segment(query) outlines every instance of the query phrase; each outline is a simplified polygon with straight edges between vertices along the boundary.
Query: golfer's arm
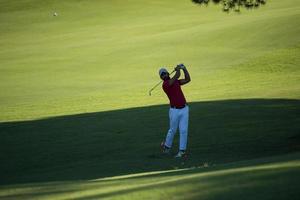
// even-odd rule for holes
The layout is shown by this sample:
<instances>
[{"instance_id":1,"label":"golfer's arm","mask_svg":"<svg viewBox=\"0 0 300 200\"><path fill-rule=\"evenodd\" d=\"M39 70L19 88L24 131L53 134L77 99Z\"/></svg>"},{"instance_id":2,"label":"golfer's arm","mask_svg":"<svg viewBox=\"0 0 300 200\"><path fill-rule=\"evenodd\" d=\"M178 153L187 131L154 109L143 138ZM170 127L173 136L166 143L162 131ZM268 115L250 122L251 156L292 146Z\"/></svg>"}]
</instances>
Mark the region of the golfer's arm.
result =
<instances>
[{"instance_id":1,"label":"golfer's arm","mask_svg":"<svg viewBox=\"0 0 300 200\"><path fill-rule=\"evenodd\" d=\"M185 78L180 80L180 84L183 85L191 81L191 79L188 71L184 66L183 70Z\"/></svg>"},{"instance_id":2,"label":"golfer's arm","mask_svg":"<svg viewBox=\"0 0 300 200\"><path fill-rule=\"evenodd\" d=\"M180 75L180 70L176 70L176 72L174 76L169 80L169 84L170 86L173 85L173 84L177 79L178 81L178 77L179 78L181 74Z\"/></svg>"}]
</instances>

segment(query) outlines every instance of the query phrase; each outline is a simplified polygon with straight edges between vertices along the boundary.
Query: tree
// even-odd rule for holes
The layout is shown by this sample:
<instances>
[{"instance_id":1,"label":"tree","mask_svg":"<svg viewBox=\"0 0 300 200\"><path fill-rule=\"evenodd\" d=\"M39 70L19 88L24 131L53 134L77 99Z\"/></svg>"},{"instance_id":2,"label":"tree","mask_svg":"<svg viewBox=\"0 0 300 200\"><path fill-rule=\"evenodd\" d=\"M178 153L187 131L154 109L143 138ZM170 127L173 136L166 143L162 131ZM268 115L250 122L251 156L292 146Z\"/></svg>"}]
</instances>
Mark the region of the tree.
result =
<instances>
[{"instance_id":1,"label":"tree","mask_svg":"<svg viewBox=\"0 0 300 200\"><path fill-rule=\"evenodd\" d=\"M228 12L231 10L234 10L238 12L240 11L240 7L244 7L248 9L255 8L256 8L262 5L266 4L266 0L192 0L192 2L202 5L204 5L202 4L208 5L209 2L212 2L216 4L223 4L223 11Z\"/></svg>"}]
</instances>

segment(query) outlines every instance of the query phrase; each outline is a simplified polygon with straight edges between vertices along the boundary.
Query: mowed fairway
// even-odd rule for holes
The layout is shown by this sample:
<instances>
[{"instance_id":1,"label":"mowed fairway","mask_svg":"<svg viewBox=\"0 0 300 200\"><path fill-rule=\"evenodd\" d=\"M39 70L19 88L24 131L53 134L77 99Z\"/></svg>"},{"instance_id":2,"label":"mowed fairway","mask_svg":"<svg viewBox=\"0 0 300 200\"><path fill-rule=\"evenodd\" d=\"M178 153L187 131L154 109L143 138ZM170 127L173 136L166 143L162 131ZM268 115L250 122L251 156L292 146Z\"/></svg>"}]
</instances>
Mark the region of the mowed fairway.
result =
<instances>
[{"instance_id":1,"label":"mowed fairway","mask_svg":"<svg viewBox=\"0 0 300 200\"><path fill-rule=\"evenodd\" d=\"M300 159L300 7L297 0L271 0L262 8L236 13L223 13L220 6L199 7L188 0L153 0L149 1L135 0L97 0L39 1L35 0L17 1L0 0L0 199L245 199L296 199L299 195ZM171 70L176 64L184 62L191 73L192 82L182 88L190 105L189 152L188 161L161 156L159 146L168 128L168 102L164 93L158 87L149 98L148 90L159 81L158 70L162 65ZM177 151L178 141L176 137L173 153ZM55 11L59 16L53 17Z\"/></svg>"}]
</instances>

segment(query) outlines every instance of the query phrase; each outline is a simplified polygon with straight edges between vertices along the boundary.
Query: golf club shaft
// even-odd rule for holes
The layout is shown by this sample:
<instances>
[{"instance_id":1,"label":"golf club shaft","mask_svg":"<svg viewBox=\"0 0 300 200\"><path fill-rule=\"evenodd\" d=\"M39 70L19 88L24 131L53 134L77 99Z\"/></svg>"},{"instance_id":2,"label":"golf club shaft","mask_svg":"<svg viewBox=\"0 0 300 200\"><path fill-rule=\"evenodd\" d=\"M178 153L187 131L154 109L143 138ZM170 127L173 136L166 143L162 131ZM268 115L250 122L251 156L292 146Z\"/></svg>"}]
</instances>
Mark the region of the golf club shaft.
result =
<instances>
[{"instance_id":1,"label":"golf club shaft","mask_svg":"<svg viewBox=\"0 0 300 200\"><path fill-rule=\"evenodd\" d=\"M164 81L162 80L153 87L149 90L149 96L151 96L151 92L159 85ZM174 73L175 71L174 69L170 74L170 75Z\"/></svg>"}]
</instances>

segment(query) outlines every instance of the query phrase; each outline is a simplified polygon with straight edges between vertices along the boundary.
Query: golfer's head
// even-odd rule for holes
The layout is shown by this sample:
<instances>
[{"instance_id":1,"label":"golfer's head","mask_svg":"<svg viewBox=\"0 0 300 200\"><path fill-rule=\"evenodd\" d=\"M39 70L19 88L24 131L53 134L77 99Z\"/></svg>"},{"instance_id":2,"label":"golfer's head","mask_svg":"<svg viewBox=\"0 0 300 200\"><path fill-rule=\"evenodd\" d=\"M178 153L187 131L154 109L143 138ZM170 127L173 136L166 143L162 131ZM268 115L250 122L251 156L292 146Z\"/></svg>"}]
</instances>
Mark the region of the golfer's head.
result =
<instances>
[{"instance_id":1,"label":"golfer's head","mask_svg":"<svg viewBox=\"0 0 300 200\"><path fill-rule=\"evenodd\" d=\"M162 80L166 80L169 79L169 75L168 71L164 68L161 68L159 71L159 75Z\"/></svg>"}]
</instances>

